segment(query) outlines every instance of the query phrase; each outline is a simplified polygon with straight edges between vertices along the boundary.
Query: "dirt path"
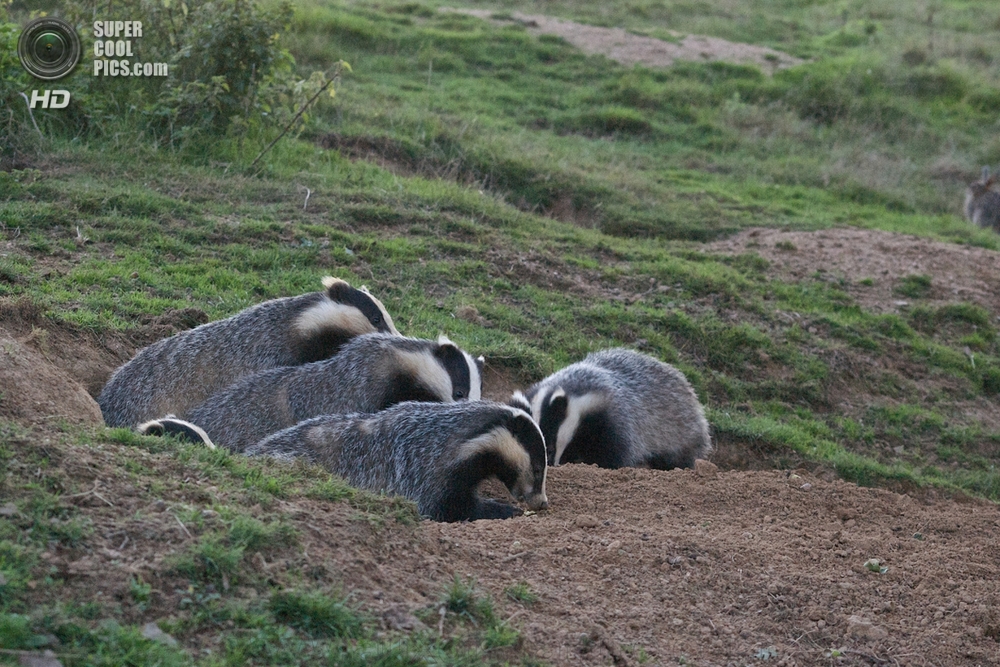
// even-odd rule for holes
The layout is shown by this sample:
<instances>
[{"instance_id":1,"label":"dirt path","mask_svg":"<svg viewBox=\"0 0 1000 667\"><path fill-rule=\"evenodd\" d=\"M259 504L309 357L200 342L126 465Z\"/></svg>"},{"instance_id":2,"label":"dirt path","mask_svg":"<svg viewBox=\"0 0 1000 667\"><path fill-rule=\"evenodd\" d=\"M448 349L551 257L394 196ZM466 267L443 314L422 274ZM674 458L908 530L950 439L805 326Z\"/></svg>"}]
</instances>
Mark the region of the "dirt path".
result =
<instances>
[{"instance_id":1,"label":"dirt path","mask_svg":"<svg viewBox=\"0 0 1000 667\"><path fill-rule=\"evenodd\" d=\"M671 31L677 42L638 35L622 29L593 26L543 15L512 12L509 19L525 26L530 33L557 35L586 53L603 55L624 65L640 64L652 67L668 67L676 60L703 61L722 61L757 65L765 72L772 73L776 70L800 64L802 60L773 49L701 35L685 35ZM493 10L447 8L443 11L454 11L500 22L505 19L495 19Z\"/></svg>"}]
</instances>

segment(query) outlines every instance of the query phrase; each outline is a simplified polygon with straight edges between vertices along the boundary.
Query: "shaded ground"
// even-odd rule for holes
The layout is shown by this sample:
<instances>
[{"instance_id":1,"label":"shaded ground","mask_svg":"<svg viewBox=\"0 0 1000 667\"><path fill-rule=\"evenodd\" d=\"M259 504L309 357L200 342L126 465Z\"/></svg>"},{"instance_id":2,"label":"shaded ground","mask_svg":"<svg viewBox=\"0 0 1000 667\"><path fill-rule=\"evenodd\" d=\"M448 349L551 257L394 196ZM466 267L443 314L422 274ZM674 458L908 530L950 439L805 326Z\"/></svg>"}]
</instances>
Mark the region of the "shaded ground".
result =
<instances>
[{"instance_id":1,"label":"shaded ground","mask_svg":"<svg viewBox=\"0 0 1000 667\"><path fill-rule=\"evenodd\" d=\"M532 34L557 35L589 55L603 55L624 65L640 64L653 67L668 67L676 60L703 61L722 61L744 64L753 64L768 72L801 64L802 60L771 48L732 42L719 38L701 35L685 35L670 31L671 41L635 34L620 28L598 27L543 15L514 12L508 14L498 14L491 10L463 9L446 9L448 10L499 21L514 21L523 25Z\"/></svg>"}]
</instances>

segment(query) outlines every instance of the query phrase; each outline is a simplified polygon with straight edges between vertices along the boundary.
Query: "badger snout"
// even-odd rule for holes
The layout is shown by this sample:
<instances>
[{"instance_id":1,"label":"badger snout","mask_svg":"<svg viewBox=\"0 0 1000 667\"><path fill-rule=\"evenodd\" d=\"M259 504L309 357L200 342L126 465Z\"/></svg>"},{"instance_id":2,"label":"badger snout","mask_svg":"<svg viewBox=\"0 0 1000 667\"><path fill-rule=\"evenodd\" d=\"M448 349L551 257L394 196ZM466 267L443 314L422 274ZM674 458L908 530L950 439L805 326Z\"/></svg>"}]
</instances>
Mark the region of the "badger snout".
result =
<instances>
[{"instance_id":1,"label":"badger snout","mask_svg":"<svg viewBox=\"0 0 1000 667\"><path fill-rule=\"evenodd\" d=\"M535 511L547 509L548 505L547 497L543 492L538 494L531 494L524 499L530 510Z\"/></svg>"}]
</instances>

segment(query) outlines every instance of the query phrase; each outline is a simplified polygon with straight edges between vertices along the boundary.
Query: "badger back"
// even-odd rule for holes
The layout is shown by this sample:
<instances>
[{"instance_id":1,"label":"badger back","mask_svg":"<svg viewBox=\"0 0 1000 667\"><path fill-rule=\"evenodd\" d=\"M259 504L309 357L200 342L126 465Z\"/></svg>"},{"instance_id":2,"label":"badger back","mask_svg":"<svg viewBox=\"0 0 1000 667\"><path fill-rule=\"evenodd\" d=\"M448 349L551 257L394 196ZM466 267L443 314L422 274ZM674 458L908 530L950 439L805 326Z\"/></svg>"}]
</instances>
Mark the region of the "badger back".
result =
<instances>
[{"instance_id":1,"label":"badger back","mask_svg":"<svg viewBox=\"0 0 1000 667\"><path fill-rule=\"evenodd\" d=\"M133 426L169 413L181 416L216 392L249 375L273 368L298 365L334 355L344 343L362 333L381 331L398 334L382 304L364 290L356 290L342 280L325 278L324 291L263 302L226 319L206 324L150 345L114 372L98 400L108 426Z\"/></svg>"}]
</instances>

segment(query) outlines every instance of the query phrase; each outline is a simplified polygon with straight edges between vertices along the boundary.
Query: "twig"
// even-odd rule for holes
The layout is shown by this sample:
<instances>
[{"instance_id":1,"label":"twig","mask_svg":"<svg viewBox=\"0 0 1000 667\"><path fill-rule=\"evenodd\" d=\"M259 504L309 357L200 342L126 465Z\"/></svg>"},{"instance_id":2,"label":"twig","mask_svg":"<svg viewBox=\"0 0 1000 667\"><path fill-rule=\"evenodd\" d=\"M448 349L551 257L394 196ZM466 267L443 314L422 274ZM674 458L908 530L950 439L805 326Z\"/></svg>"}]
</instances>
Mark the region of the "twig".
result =
<instances>
[{"instance_id":1,"label":"twig","mask_svg":"<svg viewBox=\"0 0 1000 667\"><path fill-rule=\"evenodd\" d=\"M443 627L447 611L445 606L443 605L438 609L439 615L439 622L438 624L439 636L443 636Z\"/></svg>"},{"instance_id":2,"label":"twig","mask_svg":"<svg viewBox=\"0 0 1000 667\"><path fill-rule=\"evenodd\" d=\"M93 494L99 486L99 480L95 480L95 483L93 488L85 492L74 494L64 495L59 498L64 499L79 498L87 496Z\"/></svg>"},{"instance_id":3,"label":"twig","mask_svg":"<svg viewBox=\"0 0 1000 667\"><path fill-rule=\"evenodd\" d=\"M303 115L305 111L319 96L324 91L337 80L341 68L338 65L338 72L332 77L302 106L298 112L275 139L271 141L269 145L253 160L248 169L252 170L257 163L290 129L299 118Z\"/></svg>"},{"instance_id":4,"label":"twig","mask_svg":"<svg viewBox=\"0 0 1000 667\"><path fill-rule=\"evenodd\" d=\"M115 507L115 505L110 501L105 498L94 490L92 493L93 495L101 500L111 507Z\"/></svg>"},{"instance_id":5,"label":"twig","mask_svg":"<svg viewBox=\"0 0 1000 667\"><path fill-rule=\"evenodd\" d=\"M127 535L126 534L125 538L117 550L120 551L128 544L129 540L129 536Z\"/></svg>"},{"instance_id":6,"label":"twig","mask_svg":"<svg viewBox=\"0 0 1000 667\"><path fill-rule=\"evenodd\" d=\"M33 114L28 97L24 92L19 92L19 95L25 100L27 107L28 113L34 127L39 134L40 138L44 140L44 136L41 132L34 118Z\"/></svg>"},{"instance_id":7,"label":"twig","mask_svg":"<svg viewBox=\"0 0 1000 667\"><path fill-rule=\"evenodd\" d=\"M176 514L173 514L173 516L184 532L189 538L193 539L193 537L186 527L184 525Z\"/></svg>"},{"instance_id":8,"label":"twig","mask_svg":"<svg viewBox=\"0 0 1000 667\"><path fill-rule=\"evenodd\" d=\"M509 556L502 559L500 563L506 563L517 559L532 553L531 549L521 552Z\"/></svg>"}]
</instances>

